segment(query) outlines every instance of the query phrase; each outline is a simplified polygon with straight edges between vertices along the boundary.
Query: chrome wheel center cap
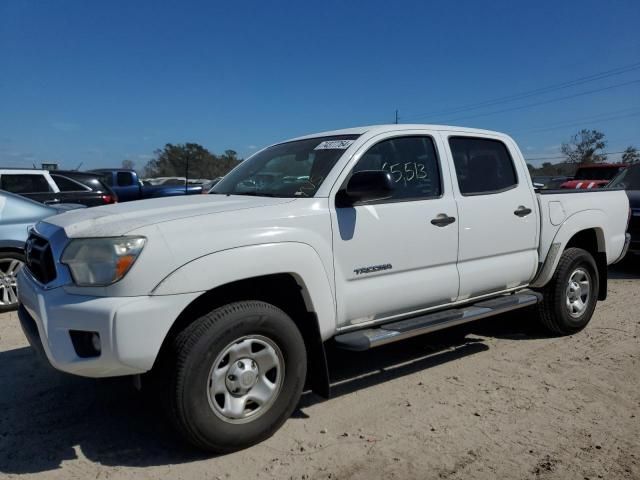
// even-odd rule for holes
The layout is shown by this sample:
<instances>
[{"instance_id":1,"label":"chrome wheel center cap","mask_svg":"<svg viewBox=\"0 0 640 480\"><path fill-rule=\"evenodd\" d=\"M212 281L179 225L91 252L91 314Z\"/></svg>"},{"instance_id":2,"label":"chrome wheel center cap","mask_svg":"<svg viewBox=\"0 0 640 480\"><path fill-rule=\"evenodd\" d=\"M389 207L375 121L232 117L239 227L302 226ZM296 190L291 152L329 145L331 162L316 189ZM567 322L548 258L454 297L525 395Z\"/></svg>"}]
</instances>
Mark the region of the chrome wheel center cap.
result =
<instances>
[{"instance_id":1,"label":"chrome wheel center cap","mask_svg":"<svg viewBox=\"0 0 640 480\"><path fill-rule=\"evenodd\" d=\"M244 395L250 391L257 383L259 376L259 371L258 366L255 361L249 358L241 358L229 367L225 381L227 389L232 395L239 396Z\"/></svg>"}]
</instances>

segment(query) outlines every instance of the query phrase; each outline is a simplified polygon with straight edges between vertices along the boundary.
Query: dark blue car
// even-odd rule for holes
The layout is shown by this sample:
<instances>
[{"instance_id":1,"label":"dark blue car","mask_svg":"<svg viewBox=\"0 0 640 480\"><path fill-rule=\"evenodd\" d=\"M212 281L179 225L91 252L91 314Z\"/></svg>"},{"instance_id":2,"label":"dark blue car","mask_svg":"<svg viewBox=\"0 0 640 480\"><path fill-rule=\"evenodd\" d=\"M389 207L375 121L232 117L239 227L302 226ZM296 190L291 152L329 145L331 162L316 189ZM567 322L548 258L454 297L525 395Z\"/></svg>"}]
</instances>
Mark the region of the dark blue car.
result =
<instances>
[{"instance_id":1,"label":"dark blue car","mask_svg":"<svg viewBox=\"0 0 640 480\"><path fill-rule=\"evenodd\" d=\"M157 186L144 185L134 170L124 169L95 169L90 171L100 175L101 180L109 186L116 194L120 202L143 199L190 194L198 194L202 193L202 186L193 186L175 185L167 186L163 185Z\"/></svg>"}]
</instances>

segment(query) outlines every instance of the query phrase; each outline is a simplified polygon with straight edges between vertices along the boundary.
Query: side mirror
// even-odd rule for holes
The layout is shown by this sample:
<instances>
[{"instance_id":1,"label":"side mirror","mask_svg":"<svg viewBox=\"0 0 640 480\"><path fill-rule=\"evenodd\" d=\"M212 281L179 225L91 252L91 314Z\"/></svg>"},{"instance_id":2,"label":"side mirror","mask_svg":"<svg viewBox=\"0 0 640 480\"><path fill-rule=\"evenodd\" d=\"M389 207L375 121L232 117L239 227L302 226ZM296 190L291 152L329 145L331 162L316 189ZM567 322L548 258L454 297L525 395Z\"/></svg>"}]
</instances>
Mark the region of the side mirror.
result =
<instances>
[{"instance_id":1,"label":"side mirror","mask_svg":"<svg viewBox=\"0 0 640 480\"><path fill-rule=\"evenodd\" d=\"M383 200L391 197L394 188L392 179L390 173L382 170L367 170L354 173L349 180L346 187L343 191L342 197L343 203L352 204L357 201L364 202L379 200Z\"/></svg>"}]
</instances>

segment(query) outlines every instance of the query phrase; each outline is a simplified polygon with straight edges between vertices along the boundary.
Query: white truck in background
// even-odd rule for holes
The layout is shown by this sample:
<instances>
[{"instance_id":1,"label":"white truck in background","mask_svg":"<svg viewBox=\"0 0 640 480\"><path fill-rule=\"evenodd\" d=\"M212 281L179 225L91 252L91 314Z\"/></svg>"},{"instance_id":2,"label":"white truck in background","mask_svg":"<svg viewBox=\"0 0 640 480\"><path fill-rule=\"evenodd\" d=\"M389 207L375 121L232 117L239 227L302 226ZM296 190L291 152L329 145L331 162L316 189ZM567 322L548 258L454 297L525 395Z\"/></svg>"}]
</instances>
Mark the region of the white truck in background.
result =
<instances>
[{"instance_id":1,"label":"white truck in background","mask_svg":"<svg viewBox=\"0 0 640 480\"><path fill-rule=\"evenodd\" d=\"M607 265L622 259L628 244L629 203L624 191L534 191L523 156L511 137L491 131L431 125L382 125L320 133L273 145L245 160L214 187L212 194L147 200L65 213L36 224L26 246L26 266L19 275L20 321L33 346L44 351L50 363L59 370L92 378L143 374L141 385L159 387L171 421L184 438L199 448L223 453L244 448L271 436L295 409L305 383L325 397L331 393L324 346L329 340L346 349L361 350L535 304L543 324L552 335L574 334L587 325L598 302L607 296Z\"/></svg>"}]
</instances>

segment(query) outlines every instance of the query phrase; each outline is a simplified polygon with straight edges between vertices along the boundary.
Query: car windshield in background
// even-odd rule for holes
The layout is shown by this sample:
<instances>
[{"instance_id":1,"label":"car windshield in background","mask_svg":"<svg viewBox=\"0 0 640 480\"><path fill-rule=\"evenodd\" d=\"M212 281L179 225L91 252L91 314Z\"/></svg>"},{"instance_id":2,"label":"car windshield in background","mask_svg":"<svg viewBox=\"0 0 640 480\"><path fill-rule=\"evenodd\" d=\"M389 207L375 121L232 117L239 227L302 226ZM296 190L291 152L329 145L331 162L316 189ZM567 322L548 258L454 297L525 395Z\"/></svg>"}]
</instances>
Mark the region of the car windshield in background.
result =
<instances>
[{"instance_id":1,"label":"car windshield in background","mask_svg":"<svg viewBox=\"0 0 640 480\"><path fill-rule=\"evenodd\" d=\"M269 196L278 197L313 197L324 180L340 157L359 135L337 135L339 136L319 137L278 144L261 151L243 162L235 169L221 180L212 190L212 194Z\"/></svg>"},{"instance_id":2,"label":"car windshield in background","mask_svg":"<svg viewBox=\"0 0 640 480\"><path fill-rule=\"evenodd\" d=\"M623 188L629 190L640 190L640 164L632 167L628 168L623 171L609 183L608 188Z\"/></svg>"}]
</instances>

